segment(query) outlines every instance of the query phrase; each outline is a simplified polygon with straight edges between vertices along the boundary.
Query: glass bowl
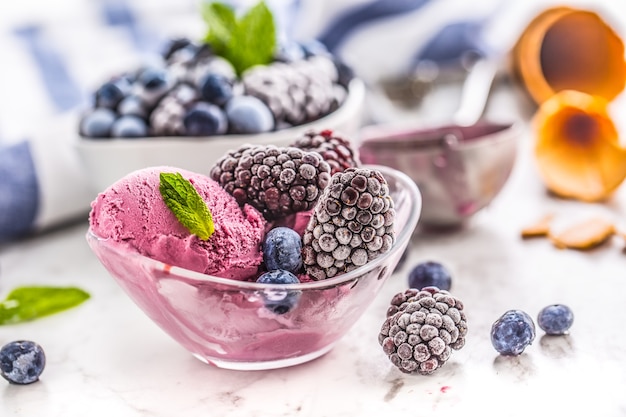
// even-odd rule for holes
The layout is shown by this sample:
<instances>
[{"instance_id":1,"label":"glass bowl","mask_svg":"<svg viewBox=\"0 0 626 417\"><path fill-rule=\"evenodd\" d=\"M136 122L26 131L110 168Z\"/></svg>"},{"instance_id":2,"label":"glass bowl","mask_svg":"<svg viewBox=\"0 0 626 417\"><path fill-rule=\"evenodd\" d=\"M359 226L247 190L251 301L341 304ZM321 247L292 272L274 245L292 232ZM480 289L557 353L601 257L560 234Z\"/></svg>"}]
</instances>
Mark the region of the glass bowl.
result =
<instances>
[{"instance_id":1,"label":"glass bowl","mask_svg":"<svg viewBox=\"0 0 626 417\"><path fill-rule=\"evenodd\" d=\"M372 302L386 280L391 275L407 246L419 219L422 204L421 195L415 183L406 175L389 167L369 165L381 171L387 181L396 211L396 239L391 250L359 268L327 280L285 285L262 284L216 277L169 265L146 257L115 242L100 238L89 229L86 237L88 244L102 264L134 302L163 330L201 361L222 368L242 370L272 369L304 363L325 354L351 328ZM297 297L296 305L284 314L273 313L266 305L273 297Z\"/></svg>"},{"instance_id":2,"label":"glass bowl","mask_svg":"<svg viewBox=\"0 0 626 417\"><path fill-rule=\"evenodd\" d=\"M360 79L354 78L348 86L348 94L339 108L327 115L312 122L280 130L257 134L235 134L208 136L204 137L178 136L134 138L110 138L102 139L84 138L76 133L73 144L93 192L99 192L127 174L138 169L154 166L172 166L207 175L215 162L229 151L247 143L260 145L273 144L277 146L289 146L301 135L310 130L319 131L329 129L352 138L358 133L364 112L365 86Z\"/></svg>"}]
</instances>

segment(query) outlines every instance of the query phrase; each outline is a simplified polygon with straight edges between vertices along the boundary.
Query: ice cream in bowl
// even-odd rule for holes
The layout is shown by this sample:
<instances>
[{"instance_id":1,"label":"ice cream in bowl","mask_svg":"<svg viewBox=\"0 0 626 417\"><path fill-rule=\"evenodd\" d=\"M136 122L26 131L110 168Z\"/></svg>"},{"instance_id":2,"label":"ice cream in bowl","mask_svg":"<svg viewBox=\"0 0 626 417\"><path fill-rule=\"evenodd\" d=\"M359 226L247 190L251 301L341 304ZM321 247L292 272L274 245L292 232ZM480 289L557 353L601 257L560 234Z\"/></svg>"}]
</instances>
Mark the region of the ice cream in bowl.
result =
<instances>
[{"instance_id":1,"label":"ice cream in bowl","mask_svg":"<svg viewBox=\"0 0 626 417\"><path fill-rule=\"evenodd\" d=\"M101 192L92 203L87 241L96 256L129 297L165 332L201 361L227 369L249 370L278 368L307 362L328 352L348 331L367 309L393 271L407 246L420 216L421 198L418 188L408 176L390 167L361 164L348 142L333 141L330 131L307 135L317 138L317 148L267 145L244 145L227 152L213 164L208 175L168 166L154 166L129 173Z\"/></svg>"}]
</instances>

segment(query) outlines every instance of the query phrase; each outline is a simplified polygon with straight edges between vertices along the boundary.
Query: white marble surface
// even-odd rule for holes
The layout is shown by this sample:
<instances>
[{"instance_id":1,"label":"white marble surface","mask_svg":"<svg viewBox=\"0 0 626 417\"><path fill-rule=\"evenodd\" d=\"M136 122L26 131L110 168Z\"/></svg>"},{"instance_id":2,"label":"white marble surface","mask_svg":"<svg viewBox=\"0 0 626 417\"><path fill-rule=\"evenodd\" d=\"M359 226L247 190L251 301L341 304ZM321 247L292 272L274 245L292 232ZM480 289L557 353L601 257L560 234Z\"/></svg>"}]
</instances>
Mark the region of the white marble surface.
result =
<instances>
[{"instance_id":1,"label":"white marble surface","mask_svg":"<svg viewBox=\"0 0 626 417\"><path fill-rule=\"evenodd\" d=\"M407 263L391 277L364 316L330 353L307 364L278 370L246 372L222 370L201 363L163 333L131 302L90 252L85 241L86 222L0 248L0 293L4 294L19 284L78 285L91 293L92 299L74 309L29 323L0 327L0 344L19 339L31 339L43 345L48 361L40 381L26 387L0 383L0 415L4 417L163 416L379 416L383 415L442 416L455 414L515 416L536 415L593 415L606 417L626 415L626 334L623 330L626 259L623 240L616 239L590 252L556 249L546 240L521 241L519 229L548 210L557 210L561 215L589 213L597 209L619 221L626 211L626 185L609 203L597 205L560 201L547 196L536 175L528 152L529 132L522 138L519 162L501 195L463 230L436 234L416 231ZM446 365L431 376L404 375L392 366L377 343L377 334L391 296L405 288L408 268L423 259L436 259L448 264L454 275L452 292L465 302L469 328L466 347L454 353ZM493 320L510 308L521 308L534 317L543 306L558 302L570 305L576 317L569 336L547 338L540 329L534 343L519 357L500 357L490 344L489 330Z\"/></svg>"}]
</instances>

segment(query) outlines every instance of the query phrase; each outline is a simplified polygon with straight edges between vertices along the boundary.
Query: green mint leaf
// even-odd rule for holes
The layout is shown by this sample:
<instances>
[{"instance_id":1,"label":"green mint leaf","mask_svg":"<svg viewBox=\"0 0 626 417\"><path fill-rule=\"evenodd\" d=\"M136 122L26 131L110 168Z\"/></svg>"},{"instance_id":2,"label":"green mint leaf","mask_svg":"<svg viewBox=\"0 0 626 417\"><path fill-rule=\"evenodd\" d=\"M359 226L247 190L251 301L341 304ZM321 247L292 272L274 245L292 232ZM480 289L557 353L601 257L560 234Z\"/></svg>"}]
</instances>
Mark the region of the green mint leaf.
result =
<instances>
[{"instance_id":1,"label":"green mint leaf","mask_svg":"<svg viewBox=\"0 0 626 417\"><path fill-rule=\"evenodd\" d=\"M229 7L219 3L210 3L203 8L203 17L209 28L205 41L211 45L215 53L227 59L233 66L239 77L247 69L256 65L266 65L272 61L277 44L275 22L271 12L264 1L260 1L246 12L241 18L237 18Z\"/></svg>"},{"instance_id":2,"label":"green mint leaf","mask_svg":"<svg viewBox=\"0 0 626 417\"><path fill-rule=\"evenodd\" d=\"M191 183L179 173L160 173L160 192L166 205L173 213L181 224L188 229L190 233L194 234L204 241L208 240L214 231L214 225L211 213L206 204Z\"/></svg>"},{"instance_id":3,"label":"green mint leaf","mask_svg":"<svg viewBox=\"0 0 626 417\"><path fill-rule=\"evenodd\" d=\"M234 10L230 6L220 3L215 2L213 3L205 3L202 10L202 15L209 28L208 32L204 41L211 45L216 54L223 56L227 47L231 43L231 38L237 24Z\"/></svg>"},{"instance_id":4,"label":"green mint leaf","mask_svg":"<svg viewBox=\"0 0 626 417\"><path fill-rule=\"evenodd\" d=\"M90 296L87 292L75 287L24 286L18 287L11 291L5 300L0 303L0 325L13 324L29 321L63 311L78 305L87 300Z\"/></svg>"}]
</instances>

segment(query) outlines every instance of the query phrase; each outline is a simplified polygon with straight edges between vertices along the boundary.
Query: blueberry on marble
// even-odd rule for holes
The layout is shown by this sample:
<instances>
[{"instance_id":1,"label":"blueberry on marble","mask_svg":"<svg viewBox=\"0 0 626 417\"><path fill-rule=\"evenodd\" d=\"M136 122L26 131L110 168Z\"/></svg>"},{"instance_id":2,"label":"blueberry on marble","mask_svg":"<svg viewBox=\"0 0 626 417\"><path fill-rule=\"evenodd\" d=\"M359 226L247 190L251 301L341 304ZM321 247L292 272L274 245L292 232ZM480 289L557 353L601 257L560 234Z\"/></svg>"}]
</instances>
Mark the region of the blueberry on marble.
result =
<instances>
[{"instance_id":1,"label":"blueberry on marble","mask_svg":"<svg viewBox=\"0 0 626 417\"><path fill-rule=\"evenodd\" d=\"M425 261L427 262L422 262L413 267L413 268L409 273L408 279L410 288L420 289L431 286L438 287L439 289L449 291L451 287L452 280L451 275L445 266L438 262L434 261Z\"/></svg>"},{"instance_id":2,"label":"blueberry on marble","mask_svg":"<svg viewBox=\"0 0 626 417\"><path fill-rule=\"evenodd\" d=\"M126 115L118 118L113 124L111 128L111 137L123 138L144 137L148 135L148 128L146 122L142 118L131 115Z\"/></svg>"},{"instance_id":3,"label":"blueberry on marble","mask_svg":"<svg viewBox=\"0 0 626 417\"><path fill-rule=\"evenodd\" d=\"M91 138L105 138L110 137L112 126L117 117L115 112L107 108L96 108L91 111L82 117L79 128L81 135Z\"/></svg>"},{"instance_id":4,"label":"blueberry on marble","mask_svg":"<svg viewBox=\"0 0 626 417\"><path fill-rule=\"evenodd\" d=\"M183 123L188 136L206 136L217 135L226 133L228 126L228 122L226 116L221 108L213 104L202 102L198 102L191 107L185 114L183 118Z\"/></svg>"},{"instance_id":5,"label":"blueberry on marble","mask_svg":"<svg viewBox=\"0 0 626 417\"><path fill-rule=\"evenodd\" d=\"M491 330L491 341L493 346L500 354L512 356L521 354L533 341L535 337L535 326L533 320L526 312L519 310L509 310L493 323Z\"/></svg>"},{"instance_id":6,"label":"blueberry on marble","mask_svg":"<svg viewBox=\"0 0 626 417\"><path fill-rule=\"evenodd\" d=\"M211 103L221 106L233 97L233 87L228 78L221 74L215 73L209 73L200 81L200 91L203 99Z\"/></svg>"},{"instance_id":7,"label":"blueberry on marble","mask_svg":"<svg viewBox=\"0 0 626 417\"><path fill-rule=\"evenodd\" d=\"M271 131L274 127L274 119L271 111L266 104L256 97L243 95L241 96L235 96L227 103L225 108L230 128L233 133L246 134L253 134Z\"/></svg>"},{"instance_id":8,"label":"blueberry on marble","mask_svg":"<svg viewBox=\"0 0 626 417\"><path fill-rule=\"evenodd\" d=\"M263 257L266 269L270 271L279 269L288 271L295 274L302 268L302 243L301 236L293 229L286 227L275 227L268 232L262 245L263 253Z\"/></svg>"},{"instance_id":9,"label":"blueberry on marble","mask_svg":"<svg viewBox=\"0 0 626 417\"><path fill-rule=\"evenodd\" d=\"M22 385L29 384L37 381L42 373L44 369L46 361L45 354L41 346L31 341L22 340L11 342L3 346L0 350L0 374L10 383Z\"/></svg>"},{"instance_id":10,"label":"blueberry on marble","mask_svg":"<svg viewBox=\"0 0 626 417\"><path fill-rule=\"evenodd\" d=\"M568 306L561 304L553 304L545 307L539 312L537 322L540 328L550 335L561 335L566 334L573 323L574 317L572 310Z\"/></svg>"},{"instance_id":11,"label":"blueberry on marble","mask_svg":"<svg viewBox=\"0 0 626 417\"><path fill-rule=\"evenodd\" d=\"M302 292L298 290L279 288L274 289L270 288L266 288L260 293L264 300L264 304L266 308L276 314L280 315L285 314L293 309L299 301ZM293 284L299 283L298 278L291 272L283 270L274 270L261 274L256 282L259 283L276 285Z\"/></svg>"}]
</instances>

